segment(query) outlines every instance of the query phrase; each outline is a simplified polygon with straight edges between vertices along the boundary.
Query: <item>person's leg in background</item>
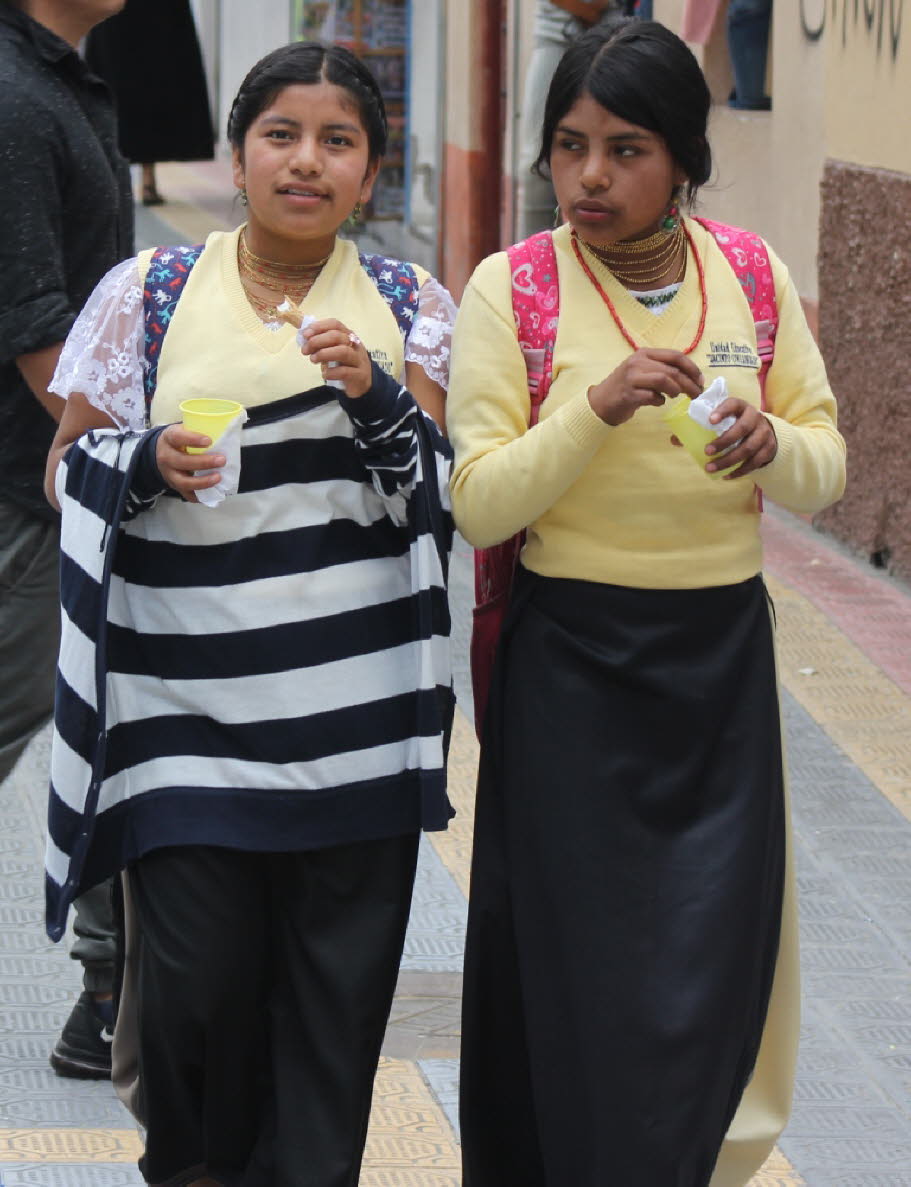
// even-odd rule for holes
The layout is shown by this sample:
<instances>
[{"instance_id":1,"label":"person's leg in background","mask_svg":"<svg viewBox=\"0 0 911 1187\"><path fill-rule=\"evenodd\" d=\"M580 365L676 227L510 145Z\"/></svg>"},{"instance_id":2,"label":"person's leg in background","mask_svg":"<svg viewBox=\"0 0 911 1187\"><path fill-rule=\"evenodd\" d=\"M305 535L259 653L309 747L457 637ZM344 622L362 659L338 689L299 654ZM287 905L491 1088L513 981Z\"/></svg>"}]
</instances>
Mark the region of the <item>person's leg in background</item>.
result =
<instances>
[{"instance_id":1,"label":"person's leg in background","mask_svg":"<svg viewBox=\"0 0 911 1187\"><path fill-rule=\"evenodd\" d=\"M0 673L0 783L8 777L34 735L46 724L53 712L56 662L59 645L60 615L58 584L59 560L59 528L55 521L41 519L7 500L0 500ZM79 960L79 944L87 957L84 992L75 1005L51 1061L60 1075L105 1077L110 1074L110 1034L102 1034L109 1017L115 944L108 892L89 892L87 906L76 900L77 943L72 954ZM64 1043L59 1063L54 1058Z\"/></svg>"},{"instance_id":2,"label":"person's leg in background","mask_svg":"<svg viewBox=\"0 0 911 1187\"><path fill-rule=\"evenodd\" d=\"M727 18L727 37L734 78L734 92L729 102L731 107L748 110L769 110L772 102L765 92L765 86L772 7L772 0L730 0Z\"/></svg>"},{"instance_id":3,"label":"person's leg in background","mask_svg":"<svg viewBox=\"0 0 911 1187\"><path fill-rule=\"evenodd\" d=\"M59 528L55 522L43 520L8 501L0 499L0 672L4 673L0 691L0 783L9 776L32 737L44 726L53 713L55 671L59 643L60 615L58 590Z\"/></svg>"},{"instance_id":4,"label":"person's leg in background","mask_svg":"<svg viewBox=\"0 0 911 1187\"><path fill-rule=\"evenodd\" d=\"M84 988L72 1011L50 1056L51 1065L59 1075L75 1078L109 1078L111 1073L111 1045L113 1037L113 985L116 954L116 944L112 905L112 882L107 880L78 897L74 903L74 930L76 938L70 952L72 958L82 963Z\"/></svg>"}]
</instances>

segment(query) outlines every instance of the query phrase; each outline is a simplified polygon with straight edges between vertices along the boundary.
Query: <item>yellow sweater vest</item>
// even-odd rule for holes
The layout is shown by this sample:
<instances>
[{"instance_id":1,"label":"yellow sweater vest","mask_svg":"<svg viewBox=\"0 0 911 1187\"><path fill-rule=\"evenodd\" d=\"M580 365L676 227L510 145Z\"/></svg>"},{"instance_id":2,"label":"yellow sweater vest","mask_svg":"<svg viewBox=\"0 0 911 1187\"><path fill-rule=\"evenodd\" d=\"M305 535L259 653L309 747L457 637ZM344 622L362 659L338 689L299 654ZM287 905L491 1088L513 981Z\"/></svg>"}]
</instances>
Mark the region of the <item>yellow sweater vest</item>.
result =
<instances>
[{"instance_id":1,"label":"yellow sweater vest","mask_svg":"<svg viewBox=\"0 0 911 1187\"><path fill-rule=\"evenodd\" d=\"M237 231L212 233L190 275L164 340L150 422L155 426L180 420L179 402L193 397L215 397L236 400L248 408L264 404L322 385L321 369L300 353L294 328L286 325L277 331L267 330L243 294L237 267ZM388 373L400 378L404 367L404 350L401 335L392 312L360 265L356 244L338 238L331 256L302 305L305 312L317 318L337 318L360 337L374 360ZM152 252L143 252L138 259L139 278L144 281ZM415 266L419 285L428 274Z\"/></svg>"}]
</instances>

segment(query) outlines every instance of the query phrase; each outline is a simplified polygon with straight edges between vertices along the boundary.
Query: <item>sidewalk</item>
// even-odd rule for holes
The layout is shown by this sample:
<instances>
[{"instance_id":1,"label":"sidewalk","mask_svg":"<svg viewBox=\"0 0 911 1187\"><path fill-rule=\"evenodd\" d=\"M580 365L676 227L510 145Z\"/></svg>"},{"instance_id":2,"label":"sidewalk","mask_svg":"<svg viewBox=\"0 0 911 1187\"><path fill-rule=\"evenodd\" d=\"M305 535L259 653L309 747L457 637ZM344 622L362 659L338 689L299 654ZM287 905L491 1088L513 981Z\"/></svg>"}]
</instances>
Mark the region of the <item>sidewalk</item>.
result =
<instances>
[{"instance_id":1,"label":"sidewalk","mask_svg":"<svg viewBox=\"0 0 911 1187\"><path fill-rule=\"evenodd\" d=\"M911 590L852 559L801 522L771 508L765 518L768 584L776 605L801 901L804 1026L794 1116L775 1155L750 1187L911 1187ZM61 1081L47 1065L48 1052L79 989L79 969L43 936L41 876L48 736L45 730L0 792L0 1000L0 1178L1 1187L141 1187L135 1161L141 1149L140 1137L106 1084ZM362 1184L366 1187L459 1187L456 1099L461 946L468 882L475 745L471 728L467 660L471 588L471 550L458 542L452 576L456 678L460 702L452 748L451 791L458 813L449 831L424 840L404 963L378 1077ZM156 213L139 210L140 242L198 242L214 227L235 220L224 165L162 168L159 188L175 200Z\"/></svg>"}]
</instances>

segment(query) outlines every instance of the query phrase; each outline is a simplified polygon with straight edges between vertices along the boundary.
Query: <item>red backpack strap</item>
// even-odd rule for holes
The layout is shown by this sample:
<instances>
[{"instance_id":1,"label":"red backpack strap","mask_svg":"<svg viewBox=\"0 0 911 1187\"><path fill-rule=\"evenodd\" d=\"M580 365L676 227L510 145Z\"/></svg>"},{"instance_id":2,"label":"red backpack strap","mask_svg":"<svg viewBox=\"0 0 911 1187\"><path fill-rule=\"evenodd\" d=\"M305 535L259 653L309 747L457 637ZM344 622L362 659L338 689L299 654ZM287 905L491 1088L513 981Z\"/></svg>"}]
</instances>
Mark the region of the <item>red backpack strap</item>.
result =
<instances>
[{"instance_id":1,"label":"red backpack strap","mask_svg":"<svg viewBox=\"0 0 911 1187\"><path fill-rule=\"evenodd\" d=\"M738 279L749 304L755 325L760 366L759 379L762 411L767 409L765 390L767 373L774 356L774 346L778 325L778 312L774 281L768 249L761 237L749 231L710 220L701 218L697 220L712 235Z\"/></svg>"},{"instance_id":2,"label":"red backpack strap","mask_svg":"<svg viewBox=\"0 0 911 1187\"><path fill-rule=\"evenodd\" d=\"M551 383L553 352L559 316L559 284L556 258L551 231L543 231L507 249L510 268L512 305L519 343L526 365L531 403L530 426L537 423L540 406L547 394Z\"/></svg>"}]
</instances>

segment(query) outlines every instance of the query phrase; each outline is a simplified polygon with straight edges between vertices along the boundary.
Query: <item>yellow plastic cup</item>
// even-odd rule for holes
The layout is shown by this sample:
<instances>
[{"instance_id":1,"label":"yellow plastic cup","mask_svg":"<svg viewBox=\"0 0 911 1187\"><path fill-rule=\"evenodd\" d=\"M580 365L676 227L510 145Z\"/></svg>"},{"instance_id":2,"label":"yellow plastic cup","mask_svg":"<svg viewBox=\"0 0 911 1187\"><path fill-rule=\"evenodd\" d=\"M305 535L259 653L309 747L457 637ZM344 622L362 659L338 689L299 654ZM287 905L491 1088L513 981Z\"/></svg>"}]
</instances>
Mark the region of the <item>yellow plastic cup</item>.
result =
<instances>
[{"instance_id":1,"label":"yellow plastic cup","mask_svg":"<svg viewBox=\"0 0 911 1187\"><path fill-rule=\"evenodd\" d=\"M182 415L182 422L185 428L208 436L214 444L232 422L244 409L240 403L231 400L212 398L195 398L182 401L178 407ZM188 454L200 454L208 452L207 448L186 446Z\"/></svg>"},{"instance_id":2,"label":"yellow plastic cup","mask_svg":"<svg viewBox=\"0 0 911 1187\"><path fill-rule=\"evenodd\" d=\"M735 470L735 465L723 470L706 471L705 466L711 461L719 461L719 455L706 455L705 446L716 439L718 435L715 431L706 428L691 417L688 412L691 402L690 397L682 394L669 401L662 414L663 420L690 455L708 477L716 478Z\"/></svg>"}]
</instances>

